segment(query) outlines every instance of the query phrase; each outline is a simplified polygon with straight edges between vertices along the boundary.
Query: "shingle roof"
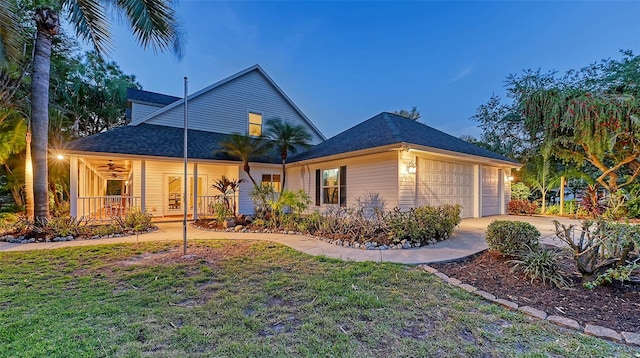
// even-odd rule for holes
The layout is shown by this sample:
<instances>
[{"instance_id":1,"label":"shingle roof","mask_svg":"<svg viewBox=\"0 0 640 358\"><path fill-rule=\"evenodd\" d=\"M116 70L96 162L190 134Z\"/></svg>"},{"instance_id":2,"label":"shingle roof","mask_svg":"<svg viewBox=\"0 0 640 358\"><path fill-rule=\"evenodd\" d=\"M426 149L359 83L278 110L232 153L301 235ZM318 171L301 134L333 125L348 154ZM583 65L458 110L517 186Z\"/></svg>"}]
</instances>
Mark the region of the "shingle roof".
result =
<instances>
[{"instance_id":1,"label":"shingle roof","mask_svg":"<svg viewBox=\"0 0 640 358\"><path fill-rule=\"evenodd\" d=\"M133 100L143 102L152 103L160 105L165 106L174 102L181 99L180 97L171 96L154 92L146 91L133 88L127 88L127 100Z\"/></svg>"},{"instance_id":2,"label":"shingle roof","mask_svg":"<svg viewBox=\"0 0 640 358\"><path fill-rule=\"evenodd\" d=\"M73 151L107 153L165 157L178 158L183 158L183 128L146 124L141 124L137 126L123 126L101 133L70 142L64 149ZM188 158L193 159L224 160L236 160L223 153L217 151L223 148L218 144L229 135L220 133L195 130L188 130ZM252 162L273 163L280 163L280 154L275 149L272 154L252 160Z\"/></svg>"},{"instance_id":3,"label":"shingle roof","mask_svg":"<svg viewBox=\"0 0 640 358\"><path fill-rule=\"evenodd\" d=\"M460 153L517 163L506 157L475 145L413 120L387 112L383 112L313 147L309 150L291 158L290 162L312 159L389 145L405 143L434 148Z\"/></svg>"}]
</instances>

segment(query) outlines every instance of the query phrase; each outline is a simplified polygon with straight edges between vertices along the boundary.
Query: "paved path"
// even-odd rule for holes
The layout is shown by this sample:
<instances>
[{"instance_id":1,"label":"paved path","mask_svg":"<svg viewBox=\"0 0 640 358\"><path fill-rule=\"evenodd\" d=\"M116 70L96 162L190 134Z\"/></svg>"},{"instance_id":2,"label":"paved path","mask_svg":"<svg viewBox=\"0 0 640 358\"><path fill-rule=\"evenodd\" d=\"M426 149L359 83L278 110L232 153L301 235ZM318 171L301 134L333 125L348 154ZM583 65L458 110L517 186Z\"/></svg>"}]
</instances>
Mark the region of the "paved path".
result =
<instances>
[{"instance_id":1,"label":"paved path","mask_svg":"<svg viewBox=\"0 0 640 358\"><path fill-rule=\"evenodd\" d=\"M553 239L555 230L552 222L553 218L545 217L529 217L496 216L484 218L463 220L450 239L435 244L417 248L398 250L364 250L341 247L301 235L237 233L205 231L188 226L187 235L188 243L197 240L235 239L260 240L266 240L282 244L311 255L320 255L347 260L360 261L391 262L409 264L431 263L447 261L463 258L481 251L487 248L484 236L487 225L494 220L516 220L529 222L536 226L543 236L543 242L557 245L559 242ZM0 252L51 249L67 247L98 245L104 244L158 241L171 241L182 240L183 234L182 222L172 223L158 223L159 230L142 235L94 240L81 240L65 242L47 243L16 244L0 242ZM563 218L559 220L566 224L577 223L579 221Z\"/></svg>"}]
</instances>

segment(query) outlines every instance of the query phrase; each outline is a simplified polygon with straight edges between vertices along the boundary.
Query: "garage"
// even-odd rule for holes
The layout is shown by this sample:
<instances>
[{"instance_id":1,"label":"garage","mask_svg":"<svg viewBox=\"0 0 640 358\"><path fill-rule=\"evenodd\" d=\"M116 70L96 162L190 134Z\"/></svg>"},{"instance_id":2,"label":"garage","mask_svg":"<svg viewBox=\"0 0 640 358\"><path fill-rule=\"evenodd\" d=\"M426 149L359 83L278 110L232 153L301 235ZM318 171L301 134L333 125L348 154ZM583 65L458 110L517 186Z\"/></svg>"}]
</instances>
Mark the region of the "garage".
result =
<instances>
[{"instance_id":1,"label":"garage","mask_svg":"<svg viewBox=\"0 0 640 358\"><path fill-rule=\"evenodd\" d=\"M416 202L418 206L428 205L431 206L438 206L444 204L458 204L462 206L461 215L464 218L473 217L474 207L474 169L473 165L429 159L419 158L418 163L418 171L417 176L418 182L416 186Z\"/></svg>"},{"instance_id":2,"label":"garage","mask_svg":"<svg viewBox=\"0 0 640 358\"><path fill-rule=\"evenodd\" d=\"M481 191L482 199L482 216L499 215L500 213L500 199L499 176L500 172L498 168L492 167L487 167L483 166L482 169Z\"/></svg>"}]
</instances>

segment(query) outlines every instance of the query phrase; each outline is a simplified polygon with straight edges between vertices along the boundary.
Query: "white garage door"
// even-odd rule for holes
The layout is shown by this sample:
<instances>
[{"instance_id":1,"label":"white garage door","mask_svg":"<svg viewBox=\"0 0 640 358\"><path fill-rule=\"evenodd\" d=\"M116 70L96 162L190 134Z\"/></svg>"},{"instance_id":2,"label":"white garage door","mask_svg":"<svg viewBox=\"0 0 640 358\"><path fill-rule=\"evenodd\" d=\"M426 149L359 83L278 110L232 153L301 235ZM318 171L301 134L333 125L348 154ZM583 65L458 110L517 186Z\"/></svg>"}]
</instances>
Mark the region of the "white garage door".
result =
<instances>
[{"instance_id":1,"label":"white garage door","mask_svg":"<svg viewBox=\"0 0 640 358\"><path fill-rule=\"evenodd\" d=\"M416 197L418 205L438 206L444 204L458 204L462 206L461 214L462 218L473 217L474 197L473 182L474 174L472 165L425 159L419 159L417 176L418 180Z\"/></svg>"},{"instance_id":2,"label":"white garage door","mask_svg":"<svg viewBox=\"0 0 640 358\"><path fill-rule=\"evenodd\" d=\"M498 215L500 214L499 195L499 169L490 167L482 167L482 216Z\"/></svg>"}]
</instances>

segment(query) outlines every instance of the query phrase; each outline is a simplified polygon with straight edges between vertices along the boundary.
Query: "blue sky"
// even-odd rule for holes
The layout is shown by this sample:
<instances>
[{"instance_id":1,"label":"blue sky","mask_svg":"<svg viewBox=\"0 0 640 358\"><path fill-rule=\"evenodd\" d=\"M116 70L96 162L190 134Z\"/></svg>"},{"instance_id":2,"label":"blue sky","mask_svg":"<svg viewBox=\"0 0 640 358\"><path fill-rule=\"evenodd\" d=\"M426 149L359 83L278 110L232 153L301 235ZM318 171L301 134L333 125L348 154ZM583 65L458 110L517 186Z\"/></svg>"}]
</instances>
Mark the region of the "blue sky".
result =
<instances>
[{"instance_id":1,"label":"blue sky","mask_svg":"<svg viewBox=\"0 0 640 358\"><path fill-rule=\"evenodd\" d=\"M180 63L170 54L157 54L139 49L125 27L114 27L115 48L109 56L127 73L135 74L144 89L179 96L183 95L183 76L189 76L189 94L250 66L259 63L287 94L328 138L383 111L390 111L417 106L425 123L456 136L464 134L480 135L475 122L469 119L478 106L486 102L493 93L503 94L505 76L530 68L563 71L583 67L602 58L620 58L618 49L630 49L640 54L640 1L574 2L436 2L326 1L232 2L182 0L176 7L186 33L185 58Z\"/></svg>"}]
</instances>

